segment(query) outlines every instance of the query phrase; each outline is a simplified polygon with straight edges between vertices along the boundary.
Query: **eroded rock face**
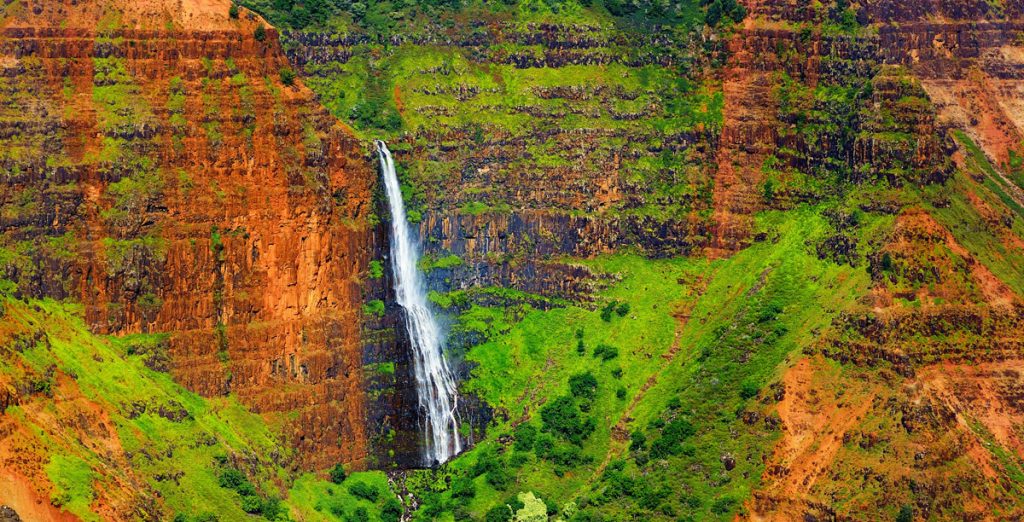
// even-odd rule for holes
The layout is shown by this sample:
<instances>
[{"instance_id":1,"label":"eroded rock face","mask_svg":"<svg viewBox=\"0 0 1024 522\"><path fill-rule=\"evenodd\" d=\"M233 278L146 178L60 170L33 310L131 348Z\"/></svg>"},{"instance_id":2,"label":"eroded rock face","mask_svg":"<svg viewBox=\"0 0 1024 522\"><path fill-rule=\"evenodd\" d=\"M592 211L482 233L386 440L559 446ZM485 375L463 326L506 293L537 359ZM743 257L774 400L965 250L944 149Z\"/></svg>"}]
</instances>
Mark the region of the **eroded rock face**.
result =
<instances>
[{"instance_id":1,"label":"eroded rock face","mask_svg":"<svg viewBox=\"0 0 1024 522\"><path fill-rule=\"evenodd\" d=\"M22 519L15 510L5 505L0 507L0 521L5 522L21 522Z\"/></svg>"},{"instance_id":2,"label":"eroded rock face","mask_svg":"<svg viewBox=\"0 0 1024 522\"><path fill-rule=\"evenodd\" d=\"M459 27L432 27L426 31L396 36L390 44L438 46L451 50L473 67L518 70L554 70L576 84L528 87L521 101L506 107L482 100L519 99L518 95L501 87L481 87L462 69L424 66L423 75L438 75L454 81L395 88L394 97L408 119L445 118L479 109L479 119L469 124L442 122L421 126L411 122L401 141L391 144L402 172L415 172L415 211L422 213L420 232L428 255L458 255L464 263L449 287L500 285L545 295L577 299L586 296L597 281L576 267L569 268L553 260L561 256L588 257L630 245L654 256L699 252L710 241L710 173L719 132L717 125L666 124L667 131L655 128L649 121L673 117L668 99L676 92L658 92L656 84L630 88L620 85L602 86L566 72L576 66L606 66L616 71L606 73L616 79L637 75L639 67L650 66L656 76L697 61L695 72L717 51L718 43L664 28L645 34L586 24L518 24L472 20ZM369 52L369 39L311 32L285 34L287 56L314 82L324 86L335 80L342 65ZM635 166L664 157L681 157L676 167L641 175ZM671 184L686 184L687 190L661 190ZM686 89L695 89L701 80L697 73ZM463 104L458 109L448 103L453 99ZM564 126L567 117L581 122ZM705 55L697 51L705 46L712 50ZM506 118L519 123L505 125Z\"/></svg>"},{"instance_id":3,"label":"eroded rock face","mask_svg":"<svg viewBox=\"0 0 1024 522\"><path fill-rule=\"evenodd\" d=\"M245 11L238 20L228 19L228 1L174 6L109 2L51 3L8 19L0 36L0 87L3 93L3 171L0 228L6 255L0 269L26 296L80 299L92 330L105 334L169 333L170 374L186 387L208 397L231 393L250 409L283 420L285 435L304 466L325 467L340 462L363 466L367 457L366 404L361 336L361 276L374 250L372 230L365 223L375 173L361 145L300 86L283 85L278 73L288 66L272 27L256 39L261 20Z\"/></svg>"}]
</instances>

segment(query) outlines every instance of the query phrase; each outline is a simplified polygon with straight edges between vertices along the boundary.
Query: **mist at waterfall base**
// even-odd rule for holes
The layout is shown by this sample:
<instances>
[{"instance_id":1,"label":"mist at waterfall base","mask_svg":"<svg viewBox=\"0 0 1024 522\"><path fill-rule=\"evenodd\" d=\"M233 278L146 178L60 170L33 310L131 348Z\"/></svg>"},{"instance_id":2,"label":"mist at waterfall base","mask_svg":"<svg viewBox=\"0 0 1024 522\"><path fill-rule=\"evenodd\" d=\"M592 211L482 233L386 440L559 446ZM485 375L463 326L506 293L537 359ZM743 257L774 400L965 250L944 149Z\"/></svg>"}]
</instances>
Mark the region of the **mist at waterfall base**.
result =
<instances>
[{"instance_id":1,"label":"mist at waterfall base","mask_svg":"<svg viewBox=\"0 0 1024 522\"><path fill-rule=\"evenodd\" d=\"M443 331L429 306L424 281L418 267L419 255L418 243L407 221L400 186L392 157L385 143L377 140L376 145L391 216L391 262L396 300L403 310L404 320L412 348L413 362L419 405L424 414L425 464L431 466L444 463L462 450L458 430L457 408L458 400L455 378L443 353Z\"/></svg>"}]
</instances>

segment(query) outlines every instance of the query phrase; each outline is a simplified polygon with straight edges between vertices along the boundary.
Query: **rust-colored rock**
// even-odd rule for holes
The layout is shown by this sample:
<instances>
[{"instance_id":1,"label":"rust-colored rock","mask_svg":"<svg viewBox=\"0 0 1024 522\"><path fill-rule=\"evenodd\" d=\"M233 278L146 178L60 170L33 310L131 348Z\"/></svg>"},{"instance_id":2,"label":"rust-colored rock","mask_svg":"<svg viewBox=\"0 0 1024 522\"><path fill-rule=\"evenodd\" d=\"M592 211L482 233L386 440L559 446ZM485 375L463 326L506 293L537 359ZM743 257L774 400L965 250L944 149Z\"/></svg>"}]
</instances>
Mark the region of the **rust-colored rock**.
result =
<instances>
[{"instance_id":1,"label":"rust-colored rock","mask_svg":"<svg viewBox=\"0 0 1024 522\"><path fill-rule=\"evenodd\" d=\"M374 174L359 142L318 104L304 85L283 85L278 73L289 66L280 49L276 31L267 26L264 40L255 37L262 20L244 10L239 20L228 18L229 1L154 2L47 2L5 20L0 31L0 64L9 101L0 114L28 139L19 142L25 153L4 155L4 168L16 174L6 178L0 200L9 203L13 197L34 198L21 215L5 216L0 228L9 237L68 238L68 252L44 252L32 263L41 270L13 273L25 295L80 298L91 329L104 333L170 332L171 375L187 387L206 396L232 393L254 411L283 419L287 435L306 467L325 467L341 461L361 467L367 454L360 332L360 277L370 257L370 231L365 221Z\"/></svg>"}]
</instances>

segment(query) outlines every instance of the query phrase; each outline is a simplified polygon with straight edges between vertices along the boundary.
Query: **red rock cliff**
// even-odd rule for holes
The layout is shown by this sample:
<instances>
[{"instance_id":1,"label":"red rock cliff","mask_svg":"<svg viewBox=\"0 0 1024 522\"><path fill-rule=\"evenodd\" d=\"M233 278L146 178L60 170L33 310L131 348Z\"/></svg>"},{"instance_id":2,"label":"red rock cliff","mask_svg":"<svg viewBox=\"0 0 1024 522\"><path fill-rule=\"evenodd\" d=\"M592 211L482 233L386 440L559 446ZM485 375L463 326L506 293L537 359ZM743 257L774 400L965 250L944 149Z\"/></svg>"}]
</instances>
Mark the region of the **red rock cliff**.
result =
<instances>
[{"instance_id":1,"label":"red rock cliff","mask_svg":"<svg viewBox=\"0 0 1024 522\"><path fill-rule=\"evenodd\" d=\"M289 86L276 31L245 10L238 19L229 18L229 1L86 2L27 2L0 23L0 64L5 88L3 167L9 173L0 200L19 211L5 213L0 226L7 240L63 245L38 248L7 268L25 294L82 300L90 327L104 333L170 332L171 373L180 383L205 396L233 393L251 409L282 420L291 443L307 467L324 467L338 462L361 463L367 452L360 330L360 275L369 260L370 233L365 221L374 174L359 143L297 82Z\"/></svg>"}]
</instances>

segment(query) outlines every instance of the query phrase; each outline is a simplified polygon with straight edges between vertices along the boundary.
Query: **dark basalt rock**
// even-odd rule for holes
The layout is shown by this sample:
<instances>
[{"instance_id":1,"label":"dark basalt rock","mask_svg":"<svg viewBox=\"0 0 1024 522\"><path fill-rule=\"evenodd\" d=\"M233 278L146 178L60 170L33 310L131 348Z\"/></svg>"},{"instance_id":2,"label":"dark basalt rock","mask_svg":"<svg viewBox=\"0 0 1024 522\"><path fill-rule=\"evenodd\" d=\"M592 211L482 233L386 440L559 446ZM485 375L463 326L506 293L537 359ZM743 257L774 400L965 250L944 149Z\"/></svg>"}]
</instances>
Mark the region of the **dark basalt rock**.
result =
<instances>
[{"instance_id":1,"label":"dark basalt rock","mask_svg":"<svg viewBox=\"0 0 1024 522\"><path fill-rule=\"evenodd\" d=\"M0 508L0 522L22 522L22 519L14 509L3 504Z\"/></svg>"}]
</instances>

